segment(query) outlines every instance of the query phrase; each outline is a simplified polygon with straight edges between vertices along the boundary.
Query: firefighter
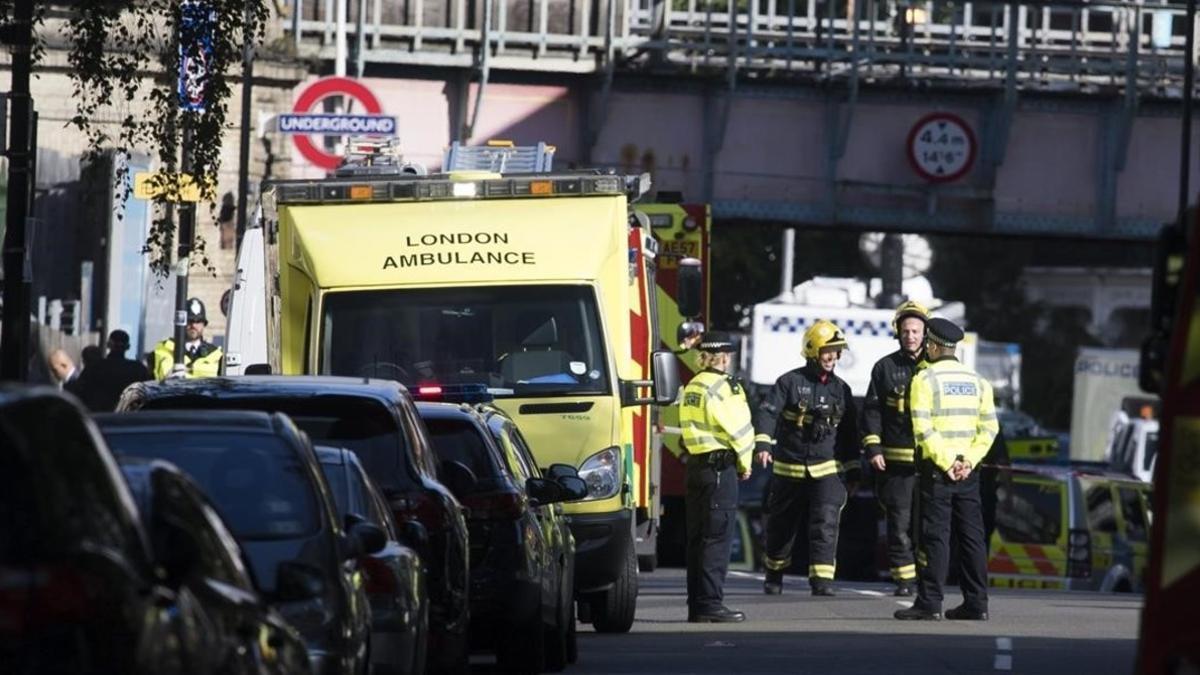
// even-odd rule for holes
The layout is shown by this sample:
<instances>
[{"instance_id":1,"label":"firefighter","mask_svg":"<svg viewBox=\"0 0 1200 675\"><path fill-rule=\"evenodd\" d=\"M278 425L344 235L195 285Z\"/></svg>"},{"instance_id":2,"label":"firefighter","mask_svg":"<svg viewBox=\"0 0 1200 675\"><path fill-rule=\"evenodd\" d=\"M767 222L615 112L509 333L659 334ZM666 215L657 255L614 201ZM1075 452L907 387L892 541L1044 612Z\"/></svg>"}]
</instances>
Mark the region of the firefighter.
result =
<instances>
[{"instance_id":1,"label":"firefighter","mask_svg":"<svg viewBox=\"0 0 1200 675\"><path fill-rule=\"evenodd\" d=\"M841 330L830 321L818 320L803 335L803 353L807 364L780 376L755 413L756 449L761 464L773 467L767 504L764 593L781 594L784 571L791 565L791 549L800 522L808 526L810 587L814 596L831 596L836 567L836 554L840 515L847 498L846 476L859 472L855 406L850 387L833 372L847 342Z\"/></svg>"},{"instance_id":2,"label":"firefighter","mask_svg":"<svg viewBox=\"0 0 1200 675\"><path fill-rule=\"evenodd\" d=\"M688 621L695 623L739 622L745 619L744 613L726 608L723 603L723 586L731 554L731 538L736 529L737 481L750 477L754 436L751 415L743 387L728 373L735 348L728 334L710 330L704 334L698 345L702 370L684 388L680 406L680 421L686 455L686 493Z\"/></svg>"},{"instance_id":3,"label":"firefighter","mask_svg":"<svg viewBox=\"0 0 1200 675\"><path fill-rule=\"evenodd\" d=\"M907 402L909 383L922 358L928 310L917 302L906 301L897 308L891 323L893 334L899 343L899 349L876 362L872 370L869 387L863 404L862 443L870 465L876 473L876 494L885 512L890 572L896 585L895 596L912 596L916 575L910 532L915 483L913 428Z\"/></svg>"},{"instance_id":4,"label":"firefighter","mask_svg":"<svg viewBox=\"0 0 1200 675\"><path fill-rule=\"evenodd\" d=\"M218 375L223 353L219 347L204 339L204 331L208 323L204 304L199 298L192 298L187 301L186 338L184 357L186 368L186 377L206 377ZM173 338L169 337L158 343L154 350L154 377L158 380L163 380L170 376L174 367L174 355L175 343Z\"/></svg>"},{"instance_id":5,"label":"firefighter","mask_svg":"<svg viewBox=\"0 0 1200 675\"><path fill-rule=\"evenodd\" d=\"M896 611L894 617L903 620L938 620L942 618L943 587L948 573L952 521L959 547L959 582L964 598L963 604L944 613L947 619L988 620L986 550L981 510L978 466L991 447L999 429L990 382L956 360L955 345L964 338L962 329L946 319L934 318L927 321L926 356L929 365L915 373L910 386L911 417L918 446L921 530L918 545L918 588L913 607Z\"/></svg>"}]
</instances>

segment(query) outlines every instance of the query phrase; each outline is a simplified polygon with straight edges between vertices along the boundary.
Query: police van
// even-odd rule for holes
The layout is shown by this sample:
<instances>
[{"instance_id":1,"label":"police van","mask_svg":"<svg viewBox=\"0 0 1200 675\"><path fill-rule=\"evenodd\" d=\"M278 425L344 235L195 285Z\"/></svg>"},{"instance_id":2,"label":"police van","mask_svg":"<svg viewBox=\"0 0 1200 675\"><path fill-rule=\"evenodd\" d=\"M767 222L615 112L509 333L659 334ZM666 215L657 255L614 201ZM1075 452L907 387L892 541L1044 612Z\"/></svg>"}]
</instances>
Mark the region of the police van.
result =
<instances>
[{"instance_id":1,"label":"police van","mask_svg":"<svg viewBox=\"0 0 1200 675\"><path fill-rule=\"evenodd\" d=\"M1151 516L1149 484L1093 466L1017 463L1009 470L1001 470L997 482L995 528L991 534L988 567L990 585L997 587L1132 592L1143 590Z\"/></svg>"}]
</instances>

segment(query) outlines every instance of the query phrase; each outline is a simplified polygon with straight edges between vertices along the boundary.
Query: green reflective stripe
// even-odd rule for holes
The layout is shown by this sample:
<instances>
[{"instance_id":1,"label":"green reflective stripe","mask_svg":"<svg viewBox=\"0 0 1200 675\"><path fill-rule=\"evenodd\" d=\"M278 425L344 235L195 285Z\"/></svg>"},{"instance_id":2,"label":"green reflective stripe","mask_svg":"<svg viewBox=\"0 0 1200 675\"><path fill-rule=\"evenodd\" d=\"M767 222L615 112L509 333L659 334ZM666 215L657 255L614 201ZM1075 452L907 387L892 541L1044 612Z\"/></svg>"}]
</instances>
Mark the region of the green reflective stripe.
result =
<instances>
[{"instance_id":1,"label":"green reflective stripe","mask_svg":"<svg viewBox=\"0 0 1200 675\"><path fill-rule=\"evenodd\" d=\"M913 448L896 448L884 447L883 454L886 460L905 462L914 462L915 452Z\"/></svg>"},{"instance_id":2,"label":"green reflective stripe","mask_svg":"<svg viewBox=\"0 0 1200 675\"><path fill-rule=\"evenodd\" d=\"M979 419L983 421L991 421L997 419L997 415L993 412L989 413L983 413L979 415Z\"/></svg>"},{"instance_id":3,"label":"green reflective stripe","mask_svg":"<svg viewBox=\"0 0 1200 675\"><path fill-rule=\"evenodd\" d=\"M802 465L783 462L777 460L772 463L773 472L777 475L794 478L805 478L807 474L806 468Z\"/></svg>"},{"instance_id":4,"label":"green reflective stripe","mask_svg":"<svg viewBox=\"0 0 1200 675\"><path fill-rule=\"evenodd\" d=\"M726 379L722 378L707 386L706 389L706 393L710 395L718 401L723 401L725 397L720 390L722 386L726 383Z\"/></svg>"},{"instance_id":5,"label":"green reflective stripe","mask_svg":"<svg viewBox=\"0 0 1200 675\"><path fill-rule=\"evenodd\" d=\"M861 442L865 446L882 444L882 440L880 436L872 434L863 437Z\"/></svg>"},{"instance_id":6,"label":"green reflective stripe","mask_svg":"<svg viewBox=\"0 0 1200 675\"><path fill-rule=\"evenodd\" d=\"M681 428L686 430L691 429L696 429L705 432L711 432L711 427L706 422L697 420L686 420L681 423Z\"/></svg>"},{"instance_id":7,"label":"green reflective stripe","mask_svg":"<svg viewBox=\"0 0 1200 675\"><path fill-rule=\"evenodd\" d=\"M826 564L812 564L809 568L809 576L814 578L830 580L834 579L836 569L836 565Z\"/></svg>"},{"instance_id":8,"label":"green reflective stripe","mask_svg":"<svg viewBox=\"0 0 1200 675\"><path fill-rule=\"evenodd\" d=\"M775 444L775 440L771 436L767 434L757 434L754 438L756 443L762 442L763 443Z\"/></svg>"},{"instance_id":9,"label":"green reflective stripe","mask_svg":"<svg viewBox=\"0 0 1200 675\"><path fill-rule=\"evenodd\" d=\"M766 568L772 571L779 571L787 569L791 563L790 559L775 559L768 557L764 557L764 564Z\"/></svg>"},{"instance_id":10,"label":"green reflective stripe","mask_svg":"<svg viewBox=\"0 0 1200 675\"><path fill-rule=\"evenodd\" d=\"M834 460L830 460L809 466L808 465L807 469L810 476L814 478L820 478L838 473L840 468L839 463Z\"/></svg>"},{"instance_id":11,"label":"green reflective stripe","mask_svg":"<svg viewBox=\"0 0 1200 675\"><path fill-rule=\"evenodd\" d=\"M911 416L915 418L928 419L932 419L932 412L925 410L915 410L915 409L911 411Z\"/></svg>"},{"instance_id":12,"label":"green reflective stripe","mask_svg":"<svg viewBox=\"0 0 1200 675\"><path fill-rule=\"evenodd\" d=\"M731 438L738 439L751 435L753 431L753 425L748 423L745 426L730 434Z\"/></svg>"},{"instance_id":13,"label":"green reflective stripe","mask_svg":"<svg viewBox=\"0 0 1200 675\"><path fill-rule=\"evenodd\" d=\"M894 580L901 581L908 581L916 578L916 565L914 564L907 565L891 568L891 575Z\"/></svg>"},{"instance_id":14,"label":"green reflective stripe","mask_svg":"<svg viewBox=\"0 0 1200 675\"><path fill-rule=\"evenodd\" d=\"M947 430L938 432L943 438L973 438L977 435L977 430Z\"/></svg>"},{"instance_id":15,"label":"green reflective stripe","mask_svg":"<svg viewBox=\"0 0 1200 675\"><path fill-rule=\"evenodd\" d=\"M797 412L784 410L781 414L781 417L786 420L793 421L797 419L799 415Z\"/></svg>"}]
</instances>

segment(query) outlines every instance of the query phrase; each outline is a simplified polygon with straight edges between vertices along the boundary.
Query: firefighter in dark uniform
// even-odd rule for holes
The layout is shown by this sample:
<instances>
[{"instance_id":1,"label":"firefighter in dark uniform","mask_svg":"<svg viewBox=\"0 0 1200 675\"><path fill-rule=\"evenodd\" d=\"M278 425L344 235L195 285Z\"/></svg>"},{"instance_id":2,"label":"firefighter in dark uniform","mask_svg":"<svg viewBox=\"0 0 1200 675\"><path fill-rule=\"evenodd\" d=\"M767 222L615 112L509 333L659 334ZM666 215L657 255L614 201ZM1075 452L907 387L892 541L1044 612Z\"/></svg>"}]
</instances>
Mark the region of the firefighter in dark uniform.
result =
<instances>
[{"instance_id":1,"label":"firefighter in dark uniform","mask_svg":"<svg viewBox=\"0 0 1200 675\"><path fill-rule=\"evenodd\" d=\"M745 619L744 613L726 608L723 603L723 586L731 554L731 538L736 529L737 481L750 477L754 437L751 415L744 389L728 372L735 349L729 335L710 330L702 336L698 347L702 371L692 378L683 391L679 410L683 444L686 451L686 493L688 621L694 623L739 622Z\"/></svg>"},{"instance_id":2,"label":"firefighter in dark uniform","mask_svg":"<svg viewBox=\"0 0 1200 675\"><path fill-rule=\"evenodd\" d=\"M896 611L894 617L903 620L938 620L942 618L943 589L948 573L952 522L959 549L959 582L965 602L960 606L945 612L946 619L988 620L986 549L980 499L980 463L991 447L999 429L990 382L955 359L955 345L964 338L962 329L946 319L934 318L927 321L926 354L928 366L916 372L910 386L911 415L917 447L921 529L918 544L918 588L913 607Z\"/></svg>"},{"instance_id":3,"label":"firefighter in dark uniform","mask_svg":"<svg viewBox=\"0 0 1200 675\"><path fill-rule=\"evenodd\" d=\"M916 484L912 424L908 409L908 386L922 356L928 310L917 302L907 301L896 309L891 326L901 348L875 363L863 405L862 428L862 444L869 462L876 473L876 494L885 512L890 572L896 587L895 596L911 596L917 575L910 534L914 491Z\"/></svg>"},{"instance_id":4,"label":"firefighter in dark uniform","mask_svg":"<svg viewBox=\"0 0 1200 675\"><path fill-rule=\"evenodd\" d=\"M186 309L187 313L185 334L184 357L186 372L179 375L185 377L213 377L219 374L223 353L220 347L204 339L204 331L208 324L205 307L199 298L190 298L187 302ZM175 342L173 337L168 337L157 344L153 352L155 380L163 380L173 376Z\"/></svg>"},{"instance_id":5,"label":"firefighter in dark uniform","mask_svg":"<svg viewBox=\"0 0 1200 675\"><path fill-rule=\"evenodd\" d=\"M784 571L791 565L791 548L800 523L808 525L810 587L814 596L831 596L836 567L837 542L841 511L847 499L846 477L860 471L855 405L849 386L833 372L847 342L841 330L831 322L819 319L804 332L803 353L807 364L780 376L755 413L756 447L760 462L772 470L767 506L765 554L766 575L763 592L776 595L782 592Z\"/></svg>"}]
</instances>

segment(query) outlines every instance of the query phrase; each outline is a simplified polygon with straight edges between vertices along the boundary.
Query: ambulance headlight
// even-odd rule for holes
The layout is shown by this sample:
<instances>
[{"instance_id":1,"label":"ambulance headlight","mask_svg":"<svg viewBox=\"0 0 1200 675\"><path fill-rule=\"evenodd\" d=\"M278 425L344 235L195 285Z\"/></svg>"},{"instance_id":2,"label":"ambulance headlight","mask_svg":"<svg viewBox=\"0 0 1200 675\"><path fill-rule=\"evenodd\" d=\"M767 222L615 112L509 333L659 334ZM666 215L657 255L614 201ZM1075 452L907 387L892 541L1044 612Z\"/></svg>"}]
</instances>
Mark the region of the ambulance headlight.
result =
<instances>
[{"instance_id":1,"label":"ambulance headlight","mask_svg":"<svg viewBox=\"0 0 1200 675\"><path fill-rule=\"evenodd\" d=\"M578 472L580 478L584 480L588 488L588 496L582 501L606 499L615 496L621 488L621 455L618 447L609 447L593 455L584 461Z\"/></svg>"}]
</instances>

